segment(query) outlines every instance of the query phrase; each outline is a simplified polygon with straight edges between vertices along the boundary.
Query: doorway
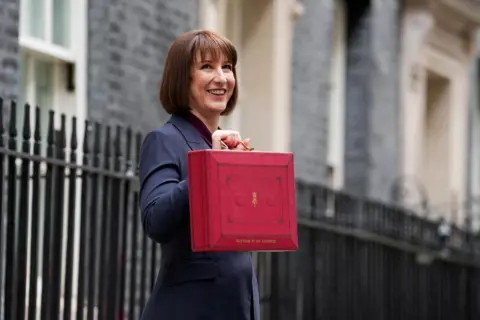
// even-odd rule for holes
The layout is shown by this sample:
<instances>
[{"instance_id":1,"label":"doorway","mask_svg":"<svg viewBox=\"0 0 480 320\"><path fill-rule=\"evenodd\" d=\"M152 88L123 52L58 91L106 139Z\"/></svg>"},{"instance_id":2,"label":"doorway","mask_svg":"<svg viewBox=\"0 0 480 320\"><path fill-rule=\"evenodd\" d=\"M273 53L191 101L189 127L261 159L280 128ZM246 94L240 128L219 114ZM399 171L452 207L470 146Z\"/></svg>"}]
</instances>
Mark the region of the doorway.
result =
<instances>
[{"instance_id":1,"label":"doorway","mask_svg":"<svg viewBox=\"0 0 480 320\"><path fill-rule=\"evenodd\" d=\"M422 162L421 175L428 192L429 202L435 206L445 204L450 200L450 160L449 162L450 154L450 116L449 112L450 100L450 80L431 71L427 71L426 82L426 90L424 120L424 130L421 157Z\"/></svg>"}]
</instances>

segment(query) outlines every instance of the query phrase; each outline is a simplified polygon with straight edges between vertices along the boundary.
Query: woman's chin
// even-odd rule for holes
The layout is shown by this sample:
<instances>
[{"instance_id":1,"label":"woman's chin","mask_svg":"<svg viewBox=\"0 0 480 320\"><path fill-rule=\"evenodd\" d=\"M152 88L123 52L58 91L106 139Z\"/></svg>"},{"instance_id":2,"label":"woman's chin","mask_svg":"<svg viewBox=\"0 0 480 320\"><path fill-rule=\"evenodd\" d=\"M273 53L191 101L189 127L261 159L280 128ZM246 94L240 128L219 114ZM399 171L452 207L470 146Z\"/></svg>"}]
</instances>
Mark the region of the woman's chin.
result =
<instances>
[{"instance_id":1,"label":"woman's chin","mask_svg":"<svg viewBox=\"0 0 480 320\"><path fill-rule=\"evenodd\" d=\"M209 104L208 109L210 112L219 113L219 114L225 111L226 107L226 105L210 105Z\"/></svg>"}]
</instances>

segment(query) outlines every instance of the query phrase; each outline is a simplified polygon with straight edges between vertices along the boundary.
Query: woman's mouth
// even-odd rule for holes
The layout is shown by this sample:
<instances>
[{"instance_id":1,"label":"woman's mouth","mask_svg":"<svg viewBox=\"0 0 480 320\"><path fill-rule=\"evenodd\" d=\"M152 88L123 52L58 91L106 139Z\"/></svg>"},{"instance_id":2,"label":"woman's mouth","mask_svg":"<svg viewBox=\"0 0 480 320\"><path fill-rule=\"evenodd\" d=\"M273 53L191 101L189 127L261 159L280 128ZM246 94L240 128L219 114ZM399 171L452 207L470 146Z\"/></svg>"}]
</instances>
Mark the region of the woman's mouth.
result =
<instances>
[{"instance_id":1,"label":"woman's mouth","mask_svg":"<svg viewBox=\"0 0 480 320\"><path fill-rule=\"evenodd\" d=\"M209 92L211 94L219 96L223 95L227 92L226 91L225 89L214 89L210 90L207 90L207 92Z\"/></svg>"}]
</instances>

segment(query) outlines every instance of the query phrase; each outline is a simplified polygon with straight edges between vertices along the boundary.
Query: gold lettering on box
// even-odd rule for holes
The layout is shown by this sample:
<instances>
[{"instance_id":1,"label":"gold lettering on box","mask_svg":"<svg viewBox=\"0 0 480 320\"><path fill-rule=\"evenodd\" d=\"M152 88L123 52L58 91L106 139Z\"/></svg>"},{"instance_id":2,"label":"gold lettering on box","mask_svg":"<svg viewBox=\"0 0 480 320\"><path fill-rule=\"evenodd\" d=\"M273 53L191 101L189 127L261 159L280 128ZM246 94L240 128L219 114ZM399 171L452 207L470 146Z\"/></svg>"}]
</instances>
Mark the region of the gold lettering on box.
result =
<instances>
[{"instance_id":1,"label":"gold lettering on box","mask_svg":"<svg viewBox=\"0 0 480 320\"><path fill-rule=\"evenodd\" d=\"M258 203L257 198L257 194L258 193L254 192L252 194L252 203L253 207L256 207L257 203Z\"/></svg>"},{"instance_id":2,"label":"gold lettering on box","mask_svg":"<svg viewBox=\"0 0 480 320\"><path fill-rule=\"evenodd\" d=\"M252 240L248 239L236 239L236 243L241 244L248 244L252 243Z\"/></svg>"},{"instance_id":3,"label":"gold lettering on box","mask_svg":"<svg viewBox=\"0 0 480 320\"><path fill-rule=\"evenodd\" d=\"M276 240L274 239L236 239L236 243L239 244L276 244Z\"/></svg>"}]
</instances>

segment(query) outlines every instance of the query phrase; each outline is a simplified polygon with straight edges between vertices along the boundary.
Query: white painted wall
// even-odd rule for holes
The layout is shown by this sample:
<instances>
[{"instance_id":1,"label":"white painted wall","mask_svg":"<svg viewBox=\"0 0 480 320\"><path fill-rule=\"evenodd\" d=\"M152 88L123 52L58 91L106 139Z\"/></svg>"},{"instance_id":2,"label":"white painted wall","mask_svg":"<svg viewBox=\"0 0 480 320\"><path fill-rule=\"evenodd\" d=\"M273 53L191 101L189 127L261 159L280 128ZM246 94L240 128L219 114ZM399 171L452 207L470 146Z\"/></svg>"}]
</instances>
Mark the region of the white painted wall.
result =
<instances>
[{"instance_id":1,"label":"white painted wall","mask_svg":"<svg viewBox=\"0 0 480 320\"><path fill-rule=\"evenodd\" d=\"M402 145L403 151L402 171L405 175L420 178L421 182L428 187L431 202L444 207L448 205L463 207L466 199L466 169L468 134L467 128L468 120L468 69L471 56L471 35L461 28L468 18L452 11L438 2L438 6L422 6L417 3L406 7L403 19L401 99L401 123L403 141ZM433 93L427 91L427 75L432 73L444 78L449 85L434 104L444 107L444 114L439 116L439 112L429 114L436 118L437 124L434 131L426 132L426 105L427 97ZM428 139L436 144L435 149L431 146L426 151L425 140L426 134L434 134L438 136ZM439 157L437 162L426 162L425 154ZM464 221L461 211L457 217L457 221ZM431 91L439 88L431 85ZM474 26L479 21L470 21ZM443 146L444 150L439 150ZM428 167L423 167L427 163Z\"/></svg>"},{"instance_id":2,"label":"white painted wall","mask_svg":"<svg viewBox=\"0 0 480 320\"><path fill-rule=\"evenodd\" d=\"M239 55L238 78L240 94L238 108L227 118L222 120L222 126L239 130L243 137L250 137L255 150L284 152L290 150L291 78L290 74L291 62L291 45L293 32L294 15L300 11L297 3L293 0L245 0L241 1L227 0L200 0L200 27L214 30L228 37L236 45Z\"/></svg>"}]
</instances>

